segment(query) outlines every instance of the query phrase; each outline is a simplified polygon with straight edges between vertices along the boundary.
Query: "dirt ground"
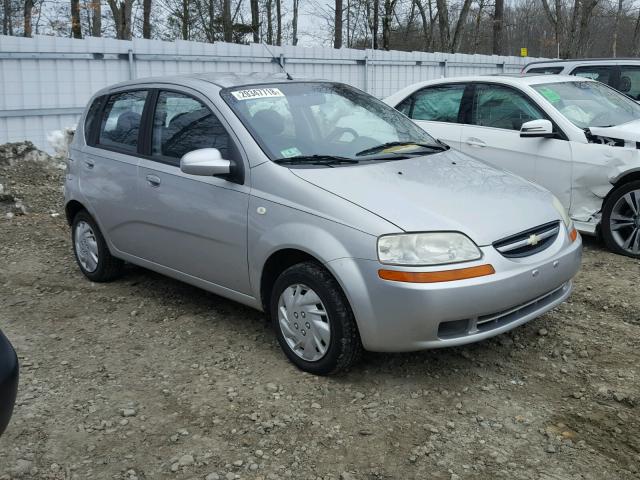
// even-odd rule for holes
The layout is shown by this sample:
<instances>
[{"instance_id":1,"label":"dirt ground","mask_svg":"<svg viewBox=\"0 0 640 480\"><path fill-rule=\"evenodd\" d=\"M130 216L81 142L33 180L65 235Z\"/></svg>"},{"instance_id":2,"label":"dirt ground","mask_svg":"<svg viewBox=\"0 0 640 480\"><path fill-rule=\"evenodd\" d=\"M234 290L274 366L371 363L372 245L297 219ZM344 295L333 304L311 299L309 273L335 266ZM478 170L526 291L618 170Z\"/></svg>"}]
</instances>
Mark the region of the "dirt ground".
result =
<instances>
[{"instance_id":1,"label":"dirt ground","mask_svg":"<svg viewBox=\"0 0 640 480\"><path fill-rule=\"evenodd\" d=\"M410 354L367 354L359 365L340 377L320 378L301 373L286 360L262 314L216 296L139 268L130 267L123 278L111 284L92 284L81 275L74 262L61 202L61 170L38 156L32 161L0 162L0 326L17 348L21 362L21 385L13 421L0 442L0 478L71 479L359 479L640 479L640 262L608 253L595 240L586 240L584 264L570 301L543 317L500 337L471 346Z\"/></svg>"}]
</instances>

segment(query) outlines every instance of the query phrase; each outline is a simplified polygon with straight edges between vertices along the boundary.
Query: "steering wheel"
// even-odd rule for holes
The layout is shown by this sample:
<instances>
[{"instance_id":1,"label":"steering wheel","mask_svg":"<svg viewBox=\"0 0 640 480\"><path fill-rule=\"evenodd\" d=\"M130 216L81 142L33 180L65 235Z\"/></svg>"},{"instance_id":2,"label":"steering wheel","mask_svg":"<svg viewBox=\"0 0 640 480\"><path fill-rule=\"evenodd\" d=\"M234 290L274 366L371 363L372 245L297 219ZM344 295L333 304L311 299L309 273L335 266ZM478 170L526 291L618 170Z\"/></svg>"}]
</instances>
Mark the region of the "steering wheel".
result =
<instances>
[{"instance_id":1,"label":"steering wheel","mask_svg":"<svg viewBox=\"0 0 640 480\"><path fill-rule=\"evenodd\" d=\"M352 142L356 140L359 136L357 132L353 129L348 127L336 127L325 137L325 141L330 142L337 140L342 137L345 133L350 133L353 137Z\"/></svg>"}]
</instances>

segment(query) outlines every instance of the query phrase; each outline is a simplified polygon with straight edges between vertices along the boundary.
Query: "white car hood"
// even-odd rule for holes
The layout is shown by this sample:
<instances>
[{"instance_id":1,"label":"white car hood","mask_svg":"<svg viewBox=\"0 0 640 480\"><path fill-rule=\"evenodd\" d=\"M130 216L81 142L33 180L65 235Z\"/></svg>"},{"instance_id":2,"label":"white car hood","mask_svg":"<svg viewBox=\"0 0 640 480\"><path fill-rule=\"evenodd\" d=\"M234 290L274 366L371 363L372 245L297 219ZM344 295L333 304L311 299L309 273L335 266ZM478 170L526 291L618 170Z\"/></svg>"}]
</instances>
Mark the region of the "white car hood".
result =
<instances>
[{"instance_id":1,"label":"white car hood","mask_svg":"<svg viewBox=\"0 0 640 480\"><path fill-rule=\"evenodd\" d=\"M623 140L626 142L640 142L640 120L636 120L631 122L609 127L589 127L589 131L593 135L609 138L613 138ZM635 147L635 145L626 145L631 146Z\"/></svg>"}]
</instances>

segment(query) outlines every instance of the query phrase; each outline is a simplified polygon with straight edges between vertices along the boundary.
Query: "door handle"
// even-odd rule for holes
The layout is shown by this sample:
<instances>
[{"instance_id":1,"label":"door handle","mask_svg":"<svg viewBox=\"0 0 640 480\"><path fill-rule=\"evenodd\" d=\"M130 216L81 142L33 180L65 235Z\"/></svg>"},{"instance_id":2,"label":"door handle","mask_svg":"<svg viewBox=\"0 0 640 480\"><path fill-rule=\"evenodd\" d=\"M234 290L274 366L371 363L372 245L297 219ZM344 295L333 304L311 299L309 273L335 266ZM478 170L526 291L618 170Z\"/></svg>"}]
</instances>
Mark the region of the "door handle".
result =
<instances>
[{"instance_id":1,"label":"door handle","mask_svg":"<svg viewBox=\"0 0 640 480\"><path fill-rule=\"evenodd\" d=\"M469 146L486 147L486 143L483 141L479 139L473 137L466 139L466 144L471 145Z\"/></svg>"},{"instance_id":2,"label":"door handle","mask_svg":"<svg viewBox=\"0 0 640 480\"><path fill-rule=\"evenodd\" d=\"M153 187L157 187L161 184L161 180L158 176L149 174L151 175L146 175L146 179L149 185L151 185Z\"/></svg>"},{"instance_id":3,"label":"door handle","mask_svg":"<svg viewBox=\"0 0 640 480\"><path fill-rule=\"evenodd\" d=\"M93 169L95 165L94 161L92 160L85 160L84 162L86 167L89 169Z\"/></svg>"}]
</instances>

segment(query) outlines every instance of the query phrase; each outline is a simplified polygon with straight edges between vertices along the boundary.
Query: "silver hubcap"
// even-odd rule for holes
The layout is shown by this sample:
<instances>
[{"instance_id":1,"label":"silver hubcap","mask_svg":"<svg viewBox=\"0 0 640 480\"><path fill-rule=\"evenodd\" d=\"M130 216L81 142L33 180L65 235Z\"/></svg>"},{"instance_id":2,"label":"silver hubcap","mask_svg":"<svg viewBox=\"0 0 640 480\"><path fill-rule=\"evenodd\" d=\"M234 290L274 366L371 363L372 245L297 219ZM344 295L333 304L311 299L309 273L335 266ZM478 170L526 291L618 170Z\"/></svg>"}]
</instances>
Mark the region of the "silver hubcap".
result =
<instances>
[{"instance_id":1,"label":"silver hubcap","mask_svg":"<svg viewBox=\"0 0 640 480\"><path fill-rule=\"evenodd\" d=\"M640 254L640 190L635 190L629 192L619 199L614 206L610 220L610 228L613 238L620 247L627 252L636 255Z\"/></svg>"},{"instance_id":2,"label":"silver hubcap","mask_svg":"<svg viewBox=\"0 0 640 480\"><path fill-rule=\"evenodd\" d=\"M301 358L311 362L320 360L326 354L330 341L330 326L327 312L318 295L310 288L302 284L296 284L290 286L281 293L278 303L278 322L282 333L290 349Z\"/></svg>"},{"instance_id":3,"label":"silver hubcap","mask_svg":"<svg viewBox=\"0 0 640 480\"><path fill-rule=\"evenodd\" d=\"M76 254L79 262L84 270L90 273L94 272L98 266L98 244L94 233L89 224L83 221L79 221L76 226L74 239L76 250Z\"/></svg>"}]
</instances>

